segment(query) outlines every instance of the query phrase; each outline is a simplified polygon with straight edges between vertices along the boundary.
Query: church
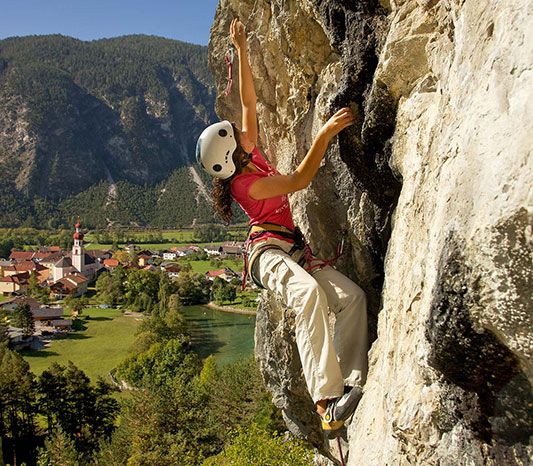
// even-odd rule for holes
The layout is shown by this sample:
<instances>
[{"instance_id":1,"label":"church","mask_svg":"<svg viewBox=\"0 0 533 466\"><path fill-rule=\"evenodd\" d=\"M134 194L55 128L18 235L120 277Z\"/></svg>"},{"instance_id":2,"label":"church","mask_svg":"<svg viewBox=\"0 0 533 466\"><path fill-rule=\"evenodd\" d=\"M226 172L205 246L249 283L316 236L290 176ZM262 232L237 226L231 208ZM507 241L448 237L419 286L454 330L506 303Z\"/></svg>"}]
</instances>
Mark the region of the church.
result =
<instances>
[{"instance_id":1,"label":"church","mask_svg":"<svg viewBox=\"0 0 533 466\"><path fill-rule=\"evenodd\" d=\"M70 275L83 275L89 283L95 279L98 271L103 267L101 263L97 261L90 255L85 252L84 245L84 235L81 231L81 224L79 218L75 225L75 231L73 235L73 245L71 253L62 257L52 265L52 281L55 283Z\"/></svg>"}]
</instances>

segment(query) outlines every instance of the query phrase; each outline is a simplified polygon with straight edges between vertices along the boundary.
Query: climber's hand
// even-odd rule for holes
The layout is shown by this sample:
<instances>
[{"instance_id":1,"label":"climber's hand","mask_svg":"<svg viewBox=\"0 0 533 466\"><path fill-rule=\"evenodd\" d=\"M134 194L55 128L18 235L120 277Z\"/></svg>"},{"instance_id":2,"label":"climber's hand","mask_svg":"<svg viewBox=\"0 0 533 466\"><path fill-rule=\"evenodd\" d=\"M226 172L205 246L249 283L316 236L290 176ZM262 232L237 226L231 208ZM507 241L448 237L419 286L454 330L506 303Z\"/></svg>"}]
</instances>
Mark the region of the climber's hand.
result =
<instances>
[{"instance_id":1,"label":"climber's hand","mask_svg":"<svg viewBox=\"0 0 533 466\"><path fill-rule=\"evenodd\" d=\"M336 112L323 126L320 131L324 136L330 139L337 135L341 131L354 123L355 118L350 108L346 107Z\"/></svg>"},{"instance_id":2,"label":"climber's hand","mask_svg":"<svg viewBox=\"0 0 533 466\"><path fill-rule=\"evenodd\" d=\"M244 24L237 18L232 20L230 27L230 37L233 44L237 50L244 49L246 48L246 33Z\"/></svg>"}]
</instances>

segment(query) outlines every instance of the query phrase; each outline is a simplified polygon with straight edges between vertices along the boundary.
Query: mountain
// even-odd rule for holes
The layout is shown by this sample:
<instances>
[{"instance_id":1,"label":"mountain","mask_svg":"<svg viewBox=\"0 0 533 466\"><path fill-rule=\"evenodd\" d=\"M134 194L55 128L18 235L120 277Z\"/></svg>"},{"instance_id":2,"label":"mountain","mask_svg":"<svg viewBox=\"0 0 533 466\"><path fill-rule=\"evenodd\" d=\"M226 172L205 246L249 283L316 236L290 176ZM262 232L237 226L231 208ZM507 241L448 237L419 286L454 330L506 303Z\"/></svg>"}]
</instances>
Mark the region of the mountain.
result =
<instances>
[{"instance_id":1,"label":"mountain","mask_svg":"<svg viewBox=\"0 0 533 466\"><path fill-rule=\"evenodd\" d=\"M102 226L114 221L146 225L153 221L160 226L172 226L212 217L206 197L203 174L197 172L193 163L196 138L203 128L216 118L214 111L215 89L208 67L206 47L152 36L137 35L86 42L59 35L8 38L0 42L0 226L35 225L67 221L66 217L85 212L87 225Z\"/></svg>"}]
</instances>

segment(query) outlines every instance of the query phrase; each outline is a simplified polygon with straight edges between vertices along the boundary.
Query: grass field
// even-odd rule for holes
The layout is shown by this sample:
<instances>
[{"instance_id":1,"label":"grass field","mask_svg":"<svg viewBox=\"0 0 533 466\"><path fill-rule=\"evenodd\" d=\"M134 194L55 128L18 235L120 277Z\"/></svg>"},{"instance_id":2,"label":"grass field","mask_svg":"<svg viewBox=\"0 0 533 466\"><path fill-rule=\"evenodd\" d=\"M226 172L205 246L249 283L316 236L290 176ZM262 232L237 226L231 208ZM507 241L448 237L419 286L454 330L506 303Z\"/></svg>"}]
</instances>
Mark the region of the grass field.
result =
<instances>
[{"instance_id":1,"label":"grass field","mask_svg":"<svg viewBox=\"0 0 533 466\"><path fill-rule=\"evenodd\" d=\"M70 360L81 369L94 381L98 376L102 376L105 380L109 381L108 372L115 367L123 360L134 338L134 334L139 323L133 316L123 316L119 309L102 309L92 308L84 310L84 316L90 316L90 319L86 320L84 330L72 332L66 338L53 339L49 348L37 351L25 351L21 352L33 372L38 375L46 369L54 362L65 364Z\"/></svg>"},{"instance_id":2,"label":"grass field","mask_svg":"<svg viewBox=\"0 0 533 466\"><path fill-rule=\"evenodd\" d=\"M179 261L178 259L178 263L187 263L191 265L193 272L198 273L205 274L207 271L221 269L227 267L231 268L234 272L241 272L243 269L243 262L241 259L237 264L232 260L226 260L222 261L216 265L212 265L209 260L203 261Z\"/></svg>"},{"instance_id":3,"label":"grass field","mask_svg":"<svg viewBox=\"0 0 533 466\"><path fill-rule=\"evenodd\" d=\"M183 245L181 243L177 243L140 243L136 245L142 249L157 250L157 251L162 250L170 249L171 247ZM103 250L112 249L113 244L94 243L90 243L85 245L85 249L90 250L94 250L96 249ZM125 248L123 247L130 243L116 243L121 248Z\"/></svg>"}]
</instances>

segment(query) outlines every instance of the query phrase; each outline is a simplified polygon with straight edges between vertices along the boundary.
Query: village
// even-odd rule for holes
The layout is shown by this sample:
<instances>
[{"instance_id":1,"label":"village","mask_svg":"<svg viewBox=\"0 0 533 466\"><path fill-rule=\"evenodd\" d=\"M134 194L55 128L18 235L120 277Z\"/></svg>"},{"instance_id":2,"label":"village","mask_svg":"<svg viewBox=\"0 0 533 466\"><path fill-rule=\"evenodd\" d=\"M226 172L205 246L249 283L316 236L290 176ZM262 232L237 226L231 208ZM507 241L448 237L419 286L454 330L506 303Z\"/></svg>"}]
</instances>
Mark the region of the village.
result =
<instances>
[{"instance_id":1,"label":"village","mask_svg":"<svg viewBox=\"0 0 533 466\"><path fill-rule=\"evenodd\" d=\"M224 264L230 258L236 265L241 261L244 243L235 241L200 246L196 245L173 246L166 250L154 250L144 249L134 244L125 245L123 249L86 249L81 224L79 219L74 226L72 250L68 251L56 246L41 247L34 251L12 250L8 258L0 258L0 295L3 299L0 303L0 315L4 315L9 324L7 330L10 345L16 349L30 348L39 349L49 337L67 333L72 329L76 311L70 317L65 311L65 302L86 295L101 274L107 272L112 273L119 267L126 269L137 269L163 273L171 279L176 279L182 271L188 269L188 263L179 260L191 258L203 258L208 260L210 264ZM33 322L31 335L19 327L12 326L9 317L21 306L28 308ZM234 282L240 278L240 273L228 266L210 269L205 272L205 277L212 282L217 278L226 282ZM100 307L108 307L105 303Z\"/></svg>"}]
</instances>

